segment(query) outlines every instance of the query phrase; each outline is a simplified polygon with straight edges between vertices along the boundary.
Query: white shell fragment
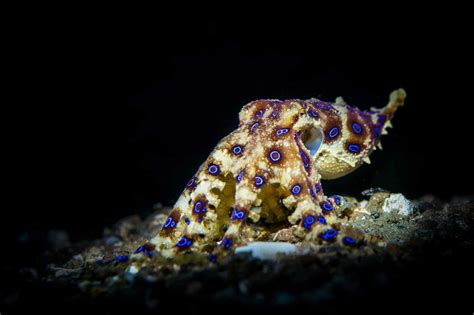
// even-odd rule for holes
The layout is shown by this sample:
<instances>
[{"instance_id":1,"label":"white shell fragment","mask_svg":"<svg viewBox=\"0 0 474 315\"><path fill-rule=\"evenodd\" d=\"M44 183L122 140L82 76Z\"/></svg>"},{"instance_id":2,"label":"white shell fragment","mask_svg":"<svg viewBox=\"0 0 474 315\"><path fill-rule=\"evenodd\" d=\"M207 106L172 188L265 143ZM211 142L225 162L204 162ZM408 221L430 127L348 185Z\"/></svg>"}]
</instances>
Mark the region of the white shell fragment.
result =
<instances>
[{"instance_id":1,"label":"white shell fragment","mask_svg":"<svg viewBox=\"0 0 474 315\"><path fill-rule=\"evenodd\" d=\"M408 216L413 214L414 210L413 204L406 197L399 193L395 194L392 194L387 198L384 201L383 207L382 208L383 212L397 212L399 215Z\"/></svg>"},{"instance_id":2,"label":"white shell fragment","mask_svg":"<svg viewBox=\"0 0 474 315\"><path fill-rule=\"evenodd\" d=\"M287 255L296 253L297 248L294 244L281 242L252 242L245 246L240 247L236 248L235 253L237 254L250 252L252 257L263 260L275 260L278 254L283 254Z\"/></svg>"}]
</instances>

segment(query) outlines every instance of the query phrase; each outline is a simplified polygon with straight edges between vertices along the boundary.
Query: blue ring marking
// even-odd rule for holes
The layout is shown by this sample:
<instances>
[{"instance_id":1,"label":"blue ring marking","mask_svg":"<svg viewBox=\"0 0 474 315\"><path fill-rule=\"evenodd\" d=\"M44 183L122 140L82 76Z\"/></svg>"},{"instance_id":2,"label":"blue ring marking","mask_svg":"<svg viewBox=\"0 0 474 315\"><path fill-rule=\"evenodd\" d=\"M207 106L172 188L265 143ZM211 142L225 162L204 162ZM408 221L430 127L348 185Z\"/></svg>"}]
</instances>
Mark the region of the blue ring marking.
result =
<instances>
[{"instance_id":1,"label":"blue ring marking","mask_svg":"<svg viewBox=\"0 0 474 315\"><path fill-rule=\"evenodd\" d=\"M233 209L233 213L230 219L233 220L237 219L239 220L243 218L245 214L244 211L238 211L240 210Z\"/></svg>"},{"instance_id":2,"label":"blue ring marking","mask_svg":"<svg viewBox=\"0 0 474 315\"><path fill-rule=\"evenodd\" d=\"M177 223L173 220L171 223L171 228L174 228L176 224Z\"/></svg>"},{"instance_id":3,"label":"blue ring marking","mask_svg":"<svg viewBox=\"0 0 474 315\"><path fill-rule=\"evenodd\" d=\"M320 193L321 191L321 185L319 184L317 184L315 185L316 193Z\"/></svg>"},{"instance_id":4,"label":"blue ring marking","mask_svg":"<svg viewBox=\"0 0 474 315\"><path fill-rule=\"evenodd\" d=\"M321 185L320 184L316 184L315 187L317 193L320 193L321 191Z\"/></svg>"},{"instance_id":5,"label":"blue ring marking","mask_svg":"<svg viewBox=\"0 0 474 315\"><path fill-rule=\"evenodd\" d=\"M325 225L327 223L325 218L322 216L318 216L318 217L317 219L320 224L324 224Z\"/></svg>"},{"instance_id":6,"label":"blue ring marking","mask_svg":"<svg viewBox=\"0 0 474 315\"><path fill-rule=\"evenodd\" d=\"M333 229L329 229L325 231L323 235L323 239L327 241L328 240L333 238L337 235L337 231Z\"/></svg>"},{"instance_id":7,"label":"blue ring marking","mask_svg":"<svg viewBox=\"0 0 474 315\"><path fill-rule=\"evenodd\" d=\"M217 261L217 256L212 254L209 254L208 257L209 260L214 263Z\"/></svg>"},{"instance_id":8,"label":"blue ring marking","mask_svg":"<svg viewBox=\"0 0 474 315\"><path fill-rule=\"evenodd\" d=\"M219 171L219 167L215 164L210 164L208 168L208 172L212 175L216 175Z\"/></svg>"},{"instance_id":9,"label":"blue ring marking","mask_svg":"<svg viewBox=\"0 0 474 315\"><path fill-rule=\"evenodd\" d=\"M309 110L308 113L309 116L314 118L318 118L319 116L317 112L313 110Z\"/></svg>"},{"instance_id":10,"label":"blue ring marking","mask_svg":"<svg viewBox=\"0 0 474 315\"><path fill-rule=\"evenodd\" d=\"M226 238L224 241L224 247L225 249L229 249L233 242L231 239Z\"/></svg>"},{"instance_id":11,"label":"blue ring marking","mask_svg":"<svg viewBox=\"0 0 474 315\"><path fill-rule=\"evenodd\" d=\"M257 111L255 115L255 118L259 119L262 118L263 114L264 114L264 110L262 109L261 109Z\"/></svg>"},{"instance_id":12,"label":"blue ring marking","mask_svg":"<svg viewBox=\"0 0 474 315\"><path fill-rule=\"evenodd\" d=\"M351 237L349 236L345 236L343 239L343 243L347 245L354 246L352 245L356 245L356 241Z\"/></svg>"},{"instance_id":13,"label":"blue ring marking","mask_svg":"<svg viewBox=\"0 0 474 315\"><path fill-rule=\"evenodd\" d=\"M283 128L281 129L280 129L276 131L276 135L279 136L286 134L290 131L289 130L288 128Z\"/></svg>"},{"instance_id":14,"label":"blue ring marking","mask_svg":"<svg viewBox=\"0 0 474 315\"><path fill-rule=\"evenodd\" d=\"M335 199L334 200L337 206L341 205L341 201L340 196L334 195L329 198Z\"/></svg>"},{"instance_id":15,"label":"blue ring marking","mask_svg":"<svg viewBox=\"0 0 474 315\"><path fill-rule=\"evenodd\" d=\"M310 224L310 225L314 223L315 221L315 220L314 216L310 215L305 218L305 223Z\"/></svg>"},{"instance_id":16,"label":"blue ring marking","mask_svg":"<svg viewBox=\"0 0 474 315\"><path fill-rule=\"evenodd\" d=\"M236 177L236 181L239 183L241 181L244 174L244 172L242 169Z\"/></svg>"},{"instance_id":17,"label":"blue ring marking","mask_svg":"<svg viewBox=\"0 0 474 315\"><path fill-rule=\"evenodd\" d=\"M294 195L298 195L301 191L301 186L298 184L294 184L296 185L293 185L291 189L291 193Z\"/></svg>"},{"instance_id":18,"label":"blue ring marking","mask_svg":"<svg viewBox=\"0 0 474 315\"><path fill-rule=\"evenodd\" d=\"M348 150L353 153L359 153L361 149L361 147L357 144L351 144L348 146Z\"/></svg>"},{"instance_id":19,"label":"blue ring marking","mask_svg":"<svg viewBox=\"0 0 474 315\"><path fill-rule=\"evenodd\" d=\"M191 245L191 241L187 238L186 237L182 237L177 243L176 246L180 248L187 246L190 246Z\"/></svg>"},{"instance_id":20,"label":"blue ring marking","mask_svg":"<svg viewBox=\"0 0 474 315\"><path fill-rule=\"evenodd\" d=\"M139 246L134 252L136 254L142 252L144 250L143 245Z\"/></svg>"},{"instance_id":21,"label":"blue ring marking","mask_svg":"<svg viewBox=\"0 0 474 315\"><path fill-rule=\"evenodd\" d=\"M189 218L185 217L184 216L184 220L187 225L191 224L190 223L190 222Z\"/></svg>"},{"instance_id":22,"label":"blue ring marking","mask_svg":"<svg viewBox=\"0 0 474 315\"><path fill-rule=\"evenodd\" d=\"M332 107L332 105L328 104L326 103L328 102L317 102L316 105L318 108L326 110L329 109L333 108Z\"/></svg>"},{"instance_id":23,"label":"blue ring marking","mask_svg":"<svg viewBox=\"0 0 474 315\"><path fill-rule=\"evenodd\" d=\"M302 150L300 153L301 160L302 159L303 165L307 171L310 166L310 162L308 157Z\"/></svg>"},{"instance_id":24,"label":"blue ring marking","mask_svg":"<svg viewBox=\"0 0 474 315\"><path fill-rule=\"evenodd\" d=\"M335 127L334 127L328 132L328 136L330 139L334 139L339 133L339 128Z\"/></svg>"},{"instance_id":25,"label":"blue ring marking","mask_svg":"<svg viewBox=\"0 0 474 315\"><path fill-rule=\"evenodd\" d=\"M190 179L187 184L186 187L188 187L188 188L193 186L195 182L195 178L194 177Z\"/></svg>"},{"instance_id":26,"label":"blue ring marking","mask_svg":"<svg viewBox=\"0 0 474 315\"><path fill-rule=\"evenodd\" d=\"M264 178L261 176L258 175L254 177L254 182L255 186L259 187L263 185L265 182Z\"/></svg>"},{"instance_id":27,"label":"blue ring marking","mask_svg":"<svg viewBox=\"0 0 474 315\"><path fill-rule=\"evenodd\" d=\"M310 194L312 198L316 198L316 195L313 189L311 188L313 187L309 187Z\"/></svg>"},{"instance_id":28,"label":"blue ring marking","mask_svg":"<svg viewBox=\"0 0 474 315\"><path fill-rule=\"evenodd\" d=\"M325 209L327 211L331 211L333 210L333 206L329 201L325 201L322 206L324 210Z\"/></svg>"},{"instance_id":29,"label":"blue ring marking","mask_svg":"<svg viewBox=\"0 0 474 315\"><path fill-rule=\"evenodd\" d=\"M120 262L124 262L128 260L128 256L124 255L120 255L116 257L115 260L115 261Z\"/></svg>"},{"instance_id":30,"label":"blue ring marking","mask_svg":"<svg viewBox=\"0 0 474 315\"><path fill-rule=\"evenodd\" d=\"M251 126L251 132L254 132L258 126L261 124L257 122L255 123Z\"/></svg>"},{"instance_id":31,"label":"blue ring marking","mask_svg":"<svg viewBox=\"0 0 474 315\"><path fill-rule=\"evenodd\" d=\"M235 155L240 155L242 152L242 147L239 145L235 145L232 149L232 153Z\"/></svg>"},{"instance_id":32,"label":"blue ring marking","mask_svg":"<svg viewBox=\"0 0 474 315\"><path fill-rule=\"evenodd\" d=\"M359 123L355 122L352 125L352 130L357 134L361 134L362 130L362 126Z\"/></svg>"},{"instance_id":33,"label":"blue ring marking","mask_svg":"<svg viewBox=\"0 0 474 315\"><path fill-rule=\"evenodd\" d=\"M314 225L315 220L314 216L310 215L306 216L306 217L304 221L303 225L308 231L311 227L313 223Z\"/></svg>"},{"instance_id":34,"label":"blue ring marking","mask_svg":"<svg viewBox=\"0 0 474 315\"><path fill-rule=\"evenodd\" d=\"M281 159L281 155L279 151L278 150L274 150L269 153L269 157L273 162L277 162ZM273 156L276 155L276 157Z\"/></svg>"},{"instance_id":35,"label":"blue ring marking","mask_svg":"<svg viewBox=\"0 0 474 315\"><path fill-rule=\"evenodd\" d=\"M204 209L205 208L202 201L196 201L196 202L193 208L193 211L197 213L201 212L202 209L204 213L205 212Z\"/></svg>"},{"instance_id":36,"label":"blue ring marking","mask_svg":"<svg viewBox=\"0 0 474 315\"><path fill-rule=\"evenodd\" d=\"M164 225L165 228L169 227L171 224L171 222L174 222L172 218L173 217L168 217Z\"/></svg>"}]
</instances>

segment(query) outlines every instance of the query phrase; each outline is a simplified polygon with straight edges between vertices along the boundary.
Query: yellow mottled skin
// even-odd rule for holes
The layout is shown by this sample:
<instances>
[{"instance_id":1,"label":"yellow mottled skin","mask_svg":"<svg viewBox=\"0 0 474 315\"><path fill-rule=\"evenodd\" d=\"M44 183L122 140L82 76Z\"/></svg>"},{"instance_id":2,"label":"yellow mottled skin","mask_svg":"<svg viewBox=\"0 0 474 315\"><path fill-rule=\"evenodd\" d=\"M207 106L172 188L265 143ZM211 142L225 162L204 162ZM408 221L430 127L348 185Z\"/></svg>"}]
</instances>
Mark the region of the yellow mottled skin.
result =
<instances>
[{"instance_id":1,"label":"yellow mottled skin","mask_svg":"<svg viewBox=\"0 0 474 315\"><path fill-rule=\"evenodd\" d=\"M341 217L345 210L353 207L353 200L338 196L326 197L321 188L321 179L331 179L343 176L353 171L365 162L369 163L369 156L380 144L380 136L385 133L397 108L403 105L406 94L402 88L391 93L388 105L381 109L373 109L369 112L350 107L339 96L334 103L324 102L317 99L301 100L257 100L244 106L239 115L240 123L238 128L219 142L180 196L159 234L150 241L163 257L173 257L191 251L221 255L258 237L262 231L294 226L297 239L321 242L327 241L347 243L348 232L344 230L344 221Z\"/></svg>"}]
</instances>

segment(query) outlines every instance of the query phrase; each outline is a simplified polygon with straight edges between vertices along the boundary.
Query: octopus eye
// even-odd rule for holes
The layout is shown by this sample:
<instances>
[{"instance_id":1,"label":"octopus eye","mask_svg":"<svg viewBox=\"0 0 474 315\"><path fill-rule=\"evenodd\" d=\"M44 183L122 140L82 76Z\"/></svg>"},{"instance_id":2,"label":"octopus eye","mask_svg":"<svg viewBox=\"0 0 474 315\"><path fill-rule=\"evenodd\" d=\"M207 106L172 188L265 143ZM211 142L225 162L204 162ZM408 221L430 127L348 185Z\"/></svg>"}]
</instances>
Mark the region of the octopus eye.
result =
<instances>
[{"instance_id":1,"label":"octopus eye","mask_svg":"<svg viewBox=\"0 0 474 315\"><path fill-rule=\"evenodd\" d=\"M323 134L320 129L313 126L307 129L302 133L301 138L301 139L303 143L310 153L313 158L316 154L321 145L323 138Z\"/></svg>"}]
</instances>

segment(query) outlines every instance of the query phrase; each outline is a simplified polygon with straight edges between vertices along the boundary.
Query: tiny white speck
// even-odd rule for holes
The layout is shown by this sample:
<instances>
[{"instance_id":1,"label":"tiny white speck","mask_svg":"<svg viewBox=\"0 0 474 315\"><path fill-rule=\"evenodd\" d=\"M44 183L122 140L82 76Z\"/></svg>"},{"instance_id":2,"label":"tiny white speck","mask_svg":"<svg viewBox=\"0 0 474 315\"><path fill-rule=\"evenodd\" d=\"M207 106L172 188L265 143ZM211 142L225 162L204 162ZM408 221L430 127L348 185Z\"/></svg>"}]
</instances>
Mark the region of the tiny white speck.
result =
<instances>
[{"instance_id":1,"label":"tiny white speck","mask_svg":"<svg viewBox=\"0 0 474 315\"><path fill-rule=\"evenodd\" d=\"M138 267L137 269L136 266L132 265L129 269L129 271L127 271L131 274L135 274L138 273L139 269L138 271Z\"/></svg>"}]
</instances>

